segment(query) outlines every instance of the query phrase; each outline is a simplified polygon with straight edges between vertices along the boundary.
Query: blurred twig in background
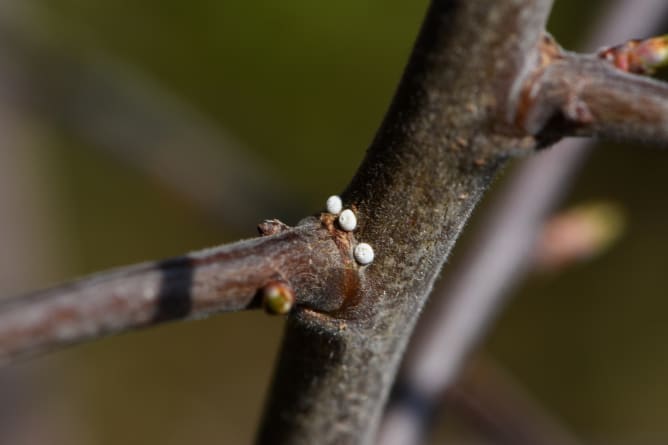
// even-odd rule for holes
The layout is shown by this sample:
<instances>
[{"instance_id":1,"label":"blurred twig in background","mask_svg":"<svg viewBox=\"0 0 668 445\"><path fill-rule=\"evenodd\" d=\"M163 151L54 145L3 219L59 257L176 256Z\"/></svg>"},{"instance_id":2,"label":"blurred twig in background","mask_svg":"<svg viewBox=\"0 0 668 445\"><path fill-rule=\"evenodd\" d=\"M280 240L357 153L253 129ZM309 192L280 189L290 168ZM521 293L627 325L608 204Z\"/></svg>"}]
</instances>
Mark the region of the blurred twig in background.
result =
<instances>
[{"instance_id":1,"label":"blurred twig in background","mask_svg":"<svg viewBox=\"0 0 668 445\"><path fill-rule=\"evenodd\" d=\"M96 54L76 56L55 44L53 36L45 35L37 17L29 7L11 9L13 17L2 17L0 24L0 50L9 61L11 68L4 85L11 85L10 96L16 106L34 114L42 121L85 141L92 147L102 150L155 178L178 194L186 197L234 229L247 231L269 214L290 221L304 213L298 197L280 177L242 147L241 143L215 123L146 77L119 62Z\"/></svg>"},{"instance_id":2,"label":"blurred twig in background","mask_svg":"<svg viewBox=\"0 0 668 445\"><path fill-rule=\"evenodd\" d=\"M155 179L233 229L248 231L267 215L280 215L289 219L300 213L299 197L267 167L220 127L145 76L118 61L103 58L98 53L90 57L75 54L60 47L56 38L45 34L47 28L40 25L39 16L29 2L3 1L0 8L0 232L0 297L46 282L58 274L53 253L58 221L49 207L51 190L48 185L40 149L40 130L44 128L66 132ZM53 440L52 418L43 416L44 403L34 396L39 377L30 369L8 367L0 370L0 444L31 445ZM58 403L61 422L65 412L65 401ZM82 423L76 427L80 434L86 429Z\"/></svg>"},{"instance_id":3,"label":"blurred twig in background","mask_svg":"<svg viewBox=\"0 0 668 445\"><path fill-rule=\"evenodd\" d=\"M26 132L22 130L17 118L0 102L0 209L0 293L2 297L29 285L31 281L43 279L49 275L49 249L47 208L43 205L46 195L37 190L39 181L38 163L30 157L36 153L30 148ZM0 443L27 445L39 443L39 436L45 432L35 411L37 401L31 392L33 375L19 372L11 367L0 371Z\"/></svg>"},{"instance_id":4,"label":"blurred twig in background","mask_svg":"<svg viewBox=\"0 0 668 445\"><path fill-rule=\"evenodd\" d=\"M484 219L485 225L480 230L465 262L452 274L442 288L434 292L429 310L418 327L396 384L398 388L410 388L418 393L409 397L393 398L389 404L381 431L380 444L416 444L425 433L426 420L432 416L431 410L416 411L415 405L406 400L418 399L432 401L424 405L436 409L441 394L454 383L469 354L481 342L498 312L502 308L514 287L523 279L533 258L531 252L545 220L567 192L571 179L590 151L593 143L589 140L569 139L547 151L524 161L497 197L493 207ZM636 34L656 31L668 12L668 3L658 0L640 3L630 0L619 0L610 5L606 4L604 14L584 49L592 50L607 43L633 38ZM399 395L405 391L394 391Z\"/></svg>"},{"instance_id":5,"label":"blurred twig in background","mask_svg":"<svg viewBox=\"0 0 668 445\"><path fill-rule=\"evenodd\" d=\"M608 202L594 202L579 205L565 210L551 217L545 222L537 240L531 256L533 269L549 272L556 272L572 264L591 259L607 250L623 233L626 224L624 212L618 206Z\"/></svg>"},{"instance_id":6,"label":"blurred twig in background","mask_svg":"<svg viewBox=\"0 0 668 445\"><path fill-rule=\"evenodd\" d=\"M394 419L396 427L411 431L411 425L420 423L425 426L431 423L439 407L444 404L452 412L493 439L494 443L519 445L524 444L563 445L580 443L579 441L522 388L520 384L511 379L503 367L490 358L483 355L478 357L471 366L464 366L450 388L442 387L443 393L427 394L420 388L411 387L406 380L400 378L394 390L393 402L409 408L411 412L400 412L401 416ZM569 266L594 257L607 250L621 235L625 224L623 215L617 206L606 202L595 202L579 205L558 213L545 221L527 258L531 265L527 272L558 272Z\"/></svg>"},{"instance_id":7,"label":"blurred twig in background","mask_svg":"<svg viewBox=\"0 0 668 445\"><path fill-rule=\"evenodd\" d=\"M50 191L45 180L44 165L39 158L41 153L37 148L39 137L35 138L35 128L31 128L31 121L18 111L9 106L6 99L11 92L5 89L10 84L4 80L9 65L4 53L0 53L0 210L0 293L0 298L38 282L46 281L54 275L57 262L53 261L57 225L50 204ZM53 437L53 433L39 412L41 406L36 395L38 376L33 372L20 371L15 368L0 369L0 443L18 445L32 445L43 443L48 436Z\"/></svg>"},{"instance_id":8,"label":"blurred twig in background","mask_svg":"<svg viewBox=\"0 0 668 445\"><path fill-rule=\"evenodd\" d=\"M582 443L537 401L504 369L489 358L478 357L466 367L454 386L444 394L444 398L439 401L448 410L488 438L494 445L576 445Z\"/></svg>"}]
</instances>

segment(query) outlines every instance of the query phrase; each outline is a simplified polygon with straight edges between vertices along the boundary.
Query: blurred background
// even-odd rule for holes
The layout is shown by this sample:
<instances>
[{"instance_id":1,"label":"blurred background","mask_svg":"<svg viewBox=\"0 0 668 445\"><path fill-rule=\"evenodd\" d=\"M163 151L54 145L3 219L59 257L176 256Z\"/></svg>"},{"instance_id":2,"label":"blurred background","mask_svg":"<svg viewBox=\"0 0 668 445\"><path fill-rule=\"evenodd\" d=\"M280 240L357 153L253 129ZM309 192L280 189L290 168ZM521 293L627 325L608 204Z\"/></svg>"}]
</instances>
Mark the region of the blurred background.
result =
<instances>
[{"instance_id":1,"label":"blurred background","mask_svg":"<svg viewBox=\"0 0 668 445\"><path fill-rule=\"evenodd\" d=\"M0 297L15 295L103 269L167 256L256 235L255 224L266 218L278 218L290 224L321 209L327 196L342 190L354 172L391 99L426 8L427 1L343 0L337 2L170 0L3 0L0 6ZM534 274L523 284L499 319L484 347L529 393L585 443L666 443L668 402L667 300L668 202L665 196L668 153L647 147L607 144L597 147L575 179L565 206L593 200L613 201L628 218L622 237L600 257L554 273ZM280 340L283 320L256 312L223 315L196 322L176 323L98 341L11 366L0 371L0 444L122 444L247 443L252 441ZM566 48L576 48L608 2L557 0L549 29ZM438 421L432 442L483 443L465 422L443 418ZM470 240L465 236L449 263L456 263ZM474 216L467 235L480 223ZM483 207L495 198L492 190Z\"/></svg>"}]
</instances>

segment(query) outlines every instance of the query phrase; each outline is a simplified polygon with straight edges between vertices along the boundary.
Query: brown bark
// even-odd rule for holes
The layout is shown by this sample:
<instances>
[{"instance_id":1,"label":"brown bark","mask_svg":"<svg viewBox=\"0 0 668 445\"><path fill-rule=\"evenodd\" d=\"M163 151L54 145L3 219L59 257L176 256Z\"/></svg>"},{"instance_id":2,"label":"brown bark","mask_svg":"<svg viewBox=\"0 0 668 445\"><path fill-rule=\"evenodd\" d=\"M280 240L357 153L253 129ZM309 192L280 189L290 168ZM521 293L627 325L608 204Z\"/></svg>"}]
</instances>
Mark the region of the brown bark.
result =
<instances>
[{"instance_id":1,"label":"brown bark","mask_svg":"<svg viewBox=\"0 0 668 445\"><path fill-rule=\"evenodd\" d=\"M342 265L340 248L320 222L312 217L296 228L272 225L262 227L283 227L278 233L258 239L243 241L159 262L141 264L102 274L41 292L0 302L0 364L20 357L54 349L61 346L176 319L199 318L215 313L259 307L258 293L265 285L278 279L285 280L295 290L299 304L325 311L340 307L340 296L345 294L341 284L349 282L344 276L349 273Z\"/></svg>"},{"instance_id":2,"label":"brown bark","mask_svg":"<svg viewBox=\"0 0 668 445\"><path fill-rule=\"evenodd\" d=\"M321 443L370 443L374 437L381 411L408 337L442 265L470 213L505 158L535 148L536 140L508 123L507 115L515 100L513 94L533 63L538 61L537 47L550 6L550 1L478 2L463 1L433 1L393 104L358 173L343 196L346 206L356 209L360 223L356 239L372 244L378 256L375 262L360 271L360 286L355 301L333 317L299 309L288 321L285 340L271 398L259 438L259 443Z\"/></svg>"}]
</instances>

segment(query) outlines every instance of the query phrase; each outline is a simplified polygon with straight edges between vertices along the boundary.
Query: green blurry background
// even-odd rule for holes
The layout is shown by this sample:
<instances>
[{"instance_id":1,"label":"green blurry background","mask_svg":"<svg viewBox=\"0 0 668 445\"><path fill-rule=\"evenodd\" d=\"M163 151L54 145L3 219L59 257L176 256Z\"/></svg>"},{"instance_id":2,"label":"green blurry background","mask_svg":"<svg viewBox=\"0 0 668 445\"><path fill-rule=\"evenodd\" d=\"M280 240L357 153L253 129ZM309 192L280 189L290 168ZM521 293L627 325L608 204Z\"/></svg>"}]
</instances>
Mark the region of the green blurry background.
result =
<instances>
[{"instance_id":1,"label":"green blurry background","mask_svg":"<svg viewBox=\"0 0 668 445\"><path fill-rule=\"evenodd\" d=\"M13 8L0 9L5 23L21 22L22 33L73 63L120 70L121 86L127 72L187 105L189 118L208 122L236 141L233 155L264 166L241 174L277 185L273 207L258 211L257 219L279 217L290 223L319 209L327 196L341 190L353 174L388 105L428 2L349 0L322 3L303 0L266 1L82 0L17 0ZM598 147L577 179L570 202L604 198L621 204L631 219L623 239L605 256L556 276L532 278L514 298L485 347L548 408L589 443L666 443L668 402L667 299L668 204L665 196L668 155L659 150L623 145ZM258 420L281 335L282 320L259 313L225 314L205 321L177 323L111 338L15 365L4 372L0 413L14 413L6 429L19 431L11 443L122 444L249 443ZM7 276L0 286L3 295L19 293L101 269L170 255L255 235L254 224L235 224L236 208L204 208L159 180L159 168L141 167L90 143L90 138L62 123L61 105L78 94L76 82L44 103L39 102L52 88L30 90L26 101L7 100L0 117L9 115L1 136L0 179L0 213L14 224L0 225L0 266ZM601 2L558 1L549 27L564 46L573 47L585 36ZM32 61L32 69L49 82L63 73L54 59ZM207 180L240 196L241 204L253 197L215 174ZM199 157L196 138L174 150ZM113 109L105 100L86 96L94 106ZM450 433L439 431L434 442ZM143 145L155 144L149 134ZM191 181L204 180L191 173Z\"/></svg>"}]
</instances>

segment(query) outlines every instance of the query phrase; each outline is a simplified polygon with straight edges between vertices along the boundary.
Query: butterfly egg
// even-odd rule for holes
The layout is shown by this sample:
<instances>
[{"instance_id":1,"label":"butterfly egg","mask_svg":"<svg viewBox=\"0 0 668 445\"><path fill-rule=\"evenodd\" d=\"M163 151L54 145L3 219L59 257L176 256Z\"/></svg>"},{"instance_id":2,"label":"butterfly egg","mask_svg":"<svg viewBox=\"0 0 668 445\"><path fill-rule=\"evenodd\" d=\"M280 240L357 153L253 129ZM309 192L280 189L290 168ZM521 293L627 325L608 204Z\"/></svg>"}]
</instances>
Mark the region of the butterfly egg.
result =
<instances>
[{"instance_id":1,"label":"butterfly egg","mask_svg":"<svg viewBox=\"0 0 668 445\"><path fill-rule=\"evenodd\" d=\"M342 211L343 204L341 199L338 195L333 195L328 198L326 202L326 208L327 212L337 215Z\"/></svg>"},{"instance_id":2,"label":"butterfly egg","mask_svg":"<svg viewBox=\"0 0 668 445\"><path fill-rule=\"evenodd\" d=\"M263 287L262 292L263 306L266 312L273 315L285 315L291 310L295 302L295 298L294 293L288 284L280 281L274 281Z\"/></svg>"},{"instance_id":3,"label":"butterfly egg","mask_svg":"<svg viewBox=\"0 0 668 445\"><path fill-rule=\"evenodd\" d=\"M374 253L373 249L369 244L365 243L359 243L355 248L353 253L356 261L362 265L366 265L371 263L374 259Z\"/></svg>"},{"instance_id":4,"label":"butterfly egg","mask_svg":"<svg viewBox=\"0 0 668 445\"><path fill-rule=\"evenodd\" d=\"M342 211L338 218L338 222L340 226L343 230L348 232L352 231L356 228L357 224L357 220L355 215L352 210L348 209Z\"/></svg>"}]
</instances>

